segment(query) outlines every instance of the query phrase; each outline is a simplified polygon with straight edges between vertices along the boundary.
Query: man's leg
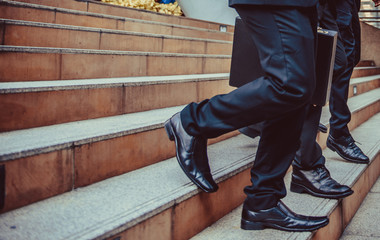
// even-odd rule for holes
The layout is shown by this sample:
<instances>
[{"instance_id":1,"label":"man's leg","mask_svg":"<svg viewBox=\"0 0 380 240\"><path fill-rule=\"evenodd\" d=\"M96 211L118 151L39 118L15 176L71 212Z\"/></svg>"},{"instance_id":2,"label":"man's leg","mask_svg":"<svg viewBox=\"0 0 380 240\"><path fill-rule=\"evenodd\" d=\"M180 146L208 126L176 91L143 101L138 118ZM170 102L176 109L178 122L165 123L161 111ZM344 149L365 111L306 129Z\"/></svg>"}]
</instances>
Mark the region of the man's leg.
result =
<instances>
[{"instance_id":1,"label":"man's leg","mask_svg":"<svg viewBox=\"0 0 380 240\"><path fill-rule=\"evenodd\" d=\"M274 7L242 7L238 10L249 31L252 38L258 48L260 59L265 75L227 94L217 95L210 99L205 100L199 103L192 103L188 105L165 124L165 128L171 140L176 140L177 157L182 168L190 179L205 192L213 192L217 190L216 184L210 175L207 161L199 160L208 158L194 153L194 148L200 152L207 152L201 148L206 148L206 142L200 139L212 138L254 123L276 118L302 107L310 101L315 85L315 68L314 49L315 33L312 28L311 17L308 15L311 9L297 9ZM192 137L200 140L195 141Z\"/></svg>"},{"instance_id":2,"label":"man's leg","mask_svg":"<svg viewBox=\"0 0 380 240\"><path fill-rule=\"evenodd\" d=\"M316 138L318 130L318 124L320 119L322 108L321 106L309 105L306 116L301 135L301 145L296 154L295 159L293 162L293 168L291 186L291 191L301 193L307 193L317 197L332 198L342 198L352 194L353 192L349 187L338 183L333 179L332 179L328 170L325 166L325 158L322 154L322 149L316 141ZM338 28L330 5L328 3L319 5L319 23L322 28L338 31ZM343 49L341 46L337 48L338 56L336 61L339 61ZM339 71L335 71L335 76L340 73Z\"/></svg>"},{"instance_id":3,"label":"man's leg","mask_svg":"<svg viewBox=\"0 0 380 240\"><path fill-rule=\"evenodd\" d=\"M333 179L325 165L325 158L322 154L321 148L315 139L317 134L319 121L322 107L310 105L308 108L305 122L304 122L300 140L301 140L301 144L297 152L293 162L293 168L291 184L291 191L299 193L306 193L318 197L338 199L351 195L353 192L348 186L340 184Z\"/></svg>"},{"instance_id":4,"label":"man's leg","mask_svg":"<svg viewBox=\"0 0 380 240\"><path fill-rule=\"evenodd\" d=\"M262 229L267 227L291 231L304 231L308 228L309 232L327 224L326 219L315 217L297 216L282 203L280 199L286 195L286 190L283 180L289 166L294 158L295 152L299 145L299 137L302 127L306 109L305 107L291 112L280 118L268 121L265 121L255 161L251 171L251 186L247 186L244 190L247 196L243 206L241 224L241 228L248 230L253 230ZM310 220L314 223L310 226L307 222Z\"/></svg>"},{"instance_id":5,"label":"man's leg","mask_svg":"<svg viewBox=\"0 0 380 240\"><path fill-rule=\"evenodd\" d=\"M318 132L318 125L321 114L321 107L317 106L309 105L307 108L306 118L304 122L300 139L301 143L300 148L297 150L294 162L292 166L300 169L305 169L309 170L321 165L325 165L325 159L322 154L322 150L316 141L316 137Z\"/></svg>"},{"instance_id":6,"label":"man's leg","mask_svg":"<svg viewBox=\"0 0 380 240\"><path fill-rule=\"evenodd\" d=\"M165 125L170 136L176 128L183 135L187 134L199 138L212 138L254 123L275 119L306 105L310 101L315 85L315 70L314 47L315 36L309 14L310 9L297 9L273 7L255 7L242 7L237 9L247 27L256 46L260 46L258 51L263 69L266 75L255 80L227 94L217 95L200 103L191 103L182 110L179 117L177 116ZM199 162L194 160L188 161L188 157L193 158L192 147L180 147L185 141L176 141L178 149L182 148L181 154L176 153L180 160L180 165L194 183L204 190L208 191L209 186L215 185L210 177L203 177L192 163ZM186 138L191 146L192 138ZM206 182L203 189L200 182ZM217 187L212 187L211 191L216 191ZM200 169L208 169L201 165ZM198 140L196 146L201 145Z\"/></svg>"},{"instance_id":7,"label":"man's leg","mask_svg":"<svg viewBox=\"0 0 380 240\"><path fill-rule=\"evenodd\" d=\"M305 14L300 13L298 9L254 6L255 7L237 9L250 32L253 41L258 48L261 64L266 75L257 79L227 94L215 96L199 103L190 103L181 113L181 119L185 128L190 135L211 138L259 122L276 118L307 104L310 100L315 87L315 70L314 47L315 33L310 26L310 18ZM290 19L288 15L292 16L296 19Z\"/></svg>"},{"instance_id":8,"label":"man's leg","mask_svg":"<svg viewBox=\"0 0 380 240\"><path fill-rule=\"evenodd\" d=\"M305 118L306 107L303 107L287 114L285 116L264 122L264 124L254 164L251 170L251 179L252 185L245 188L245 192L247 195L244 205L244 207L254 211L271 208L275 206L279 200L286 196L286 190L284 184L283 179L290 165L294 158L295 153L300 144L300 138L303 122Z\"/></svg>"},{"instance_id":9,"label":"man's leg","mask_svg":"<svg viewBox=\"0 0 380 240\"><path fill-rule=\"evenodd\" d=\"M266 120L267 124L263 132L264 140L260 142L259 147L260 156L256 159L259 171L253 170L252 178L254 185L247 188L247 202L261 202L261 210L251 210L248 205L243 209L242 229L260 229L268 227L292 231L310 231L324 226L328 223L328 219L324 217L308 217L295 214L285 207L279 199L284 196L285 190L282 177L288 168L298 146L299 140L299 130L293 129L293 125L286 129L292 135L285 134L281 129L282 123L278 121L290 116L302 126L305 106L310 101L315 86L314 51L315 32L312 26L311 9L252 6L237 8L238 13L248 27L256 46L260 46L258 50L262 65L266 75L247 84L228 94L215 96L198 104L194 103L190 104L181 112L181 116L176 115L167 122L165 126L171 139L175 140L177 148L177 158L188 177L194 182L200 184L199 178L203 178L204 171L198 169L197 164L199 159L207 159L199 156L199 152L205 152L198 149L198 153L194 151L200 143L202 138L211 138L236 129ZM279 149L279 142L286 140L286 148ZM292 140L283 139L285 135ZM272 139L274 145L270 148ZM265 160L269 165L265 166Z\"/></svg>"},{"instance_id":10,"label":"man's leg","mask_svg":"<svg viewBox=\"0 0 380 240\"><path fill-rule=\"evenodd\" d=\"M357 163L368 163L369 159L356 144L349 131L348 126L347 126L351 119L351 113L347 105L349 85L354 66L359 58L354 55L357 54L361 54L356 51L358 43L354 41L361 38L355 37L353 27L359 23L353 23L353 20L358 21L357 14L357 9L353 0L337 0L337 24L339 28L340 37L338 38L337 53L337 58L343 59L347 62L344 69L344 65L336 61L336 68L343 68L343 70L341 74L334 75L331 90L329 106L331 115L330 122L330 131L327 142L327 147L337 152L340 156L346 160ZM340 50L342 47L344 50ZM356 26L356 31L358 31Z\"/></svg>"},{"instance_id":11,"label":"man's leg","mask_svg":"<svg viewBox=\"0 0 380 240\"><path fill-rule=\"evenodd\" d=\"M343 47L344 51L339 53L337 57L342 59L347 58L339 63L342 72L338 76L334 76L331 89L331 93L329 105L331 114L330 125L330 133L334 136L348 135L349 131L347 125L351 119L351 113L347 105L349 85L354 66L354 54L355 41L352 30L352 25L351 27L353 1L341 0L337 2L337 21L340 36L338 40L339 50Z\"/></svg>"}]
</instances>

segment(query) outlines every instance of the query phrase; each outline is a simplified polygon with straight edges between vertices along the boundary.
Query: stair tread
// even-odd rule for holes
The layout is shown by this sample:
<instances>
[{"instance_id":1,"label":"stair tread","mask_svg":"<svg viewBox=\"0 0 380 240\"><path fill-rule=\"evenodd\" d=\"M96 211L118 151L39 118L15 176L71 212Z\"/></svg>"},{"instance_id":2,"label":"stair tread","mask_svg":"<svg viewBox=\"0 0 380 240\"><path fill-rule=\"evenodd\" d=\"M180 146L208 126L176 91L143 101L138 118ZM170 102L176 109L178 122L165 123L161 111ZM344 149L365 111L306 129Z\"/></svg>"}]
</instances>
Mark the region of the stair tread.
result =
<instances>
[{"instance_id":1,"label":"stair tread","mask_svg":"<svg viewBox=\"0 0 380 240\"><path fill-rule=\"evenodd\" d=\"M377 100L374 99L380 99L380 88L378 88L362 94L355 96L355 98L351 97L353 98L348 99L348 105L351 112L354 112L358 110L363 108L366 105Z\"/></svg>"},{"instance_id":2,"label":"stair tread","mask_svg":"<svg viewBox=\"0 0 380 240\"><path fill-rule=\"evenodd\" d=\"M0 161L18 158L53 151L87 143L135 133L143 131L151 130L162 127L164 121L183 108L183 106L179 106L142 112L127 114L116 116L94 119L80 121L28 129L0 133Z\"/></svg>"},{"instance_id":3,"label":"stair tread","mask_svg":"<svg viewBox=\"0 0 380 240\"><path fill-rule=\"evenodd\" d=\"M46 91L63 90L80 89L101 88L105 88L123 86L139 86L151 84L158 84L201 81L212 80L217 80L229 78L229 73L216 73L214 74L196 74L182 75L160 76L148 76L130 77L108 78L84 79L66 80L38 81L16 82L0 82L0 93L14 93L27 92Z\"/></svg>"},{"instance_id":4,"label":"stair tread","mask_svg":"<svg viewBox=\"0 0 380 240\"><path fill-rule=\"evenodd\" d=\"M154 129L162 127L165 120L175 113L181 110L185 106L178 106L141 112L109 117L79 121L42 127L0 133L0 161L4 161L67 148L71 146L80 145L130 134ZM380 100L380 88L356 96L349 99L348 104L352 112ZM321 122L327 124L329 116L328 106L324 106L321 121Z\"/></svg>"},{"instance_id":5,"label":"stair tread","mask_svg":"<svg viewBox=\"0 0 380 240\"><path fill-rule=\"evenodd\" d=\"M71 30L88 31L93 32L110 33L130 35L145 36L150 37L165 38L185 40L204 41L210 42L225 43L232 43L232 41L220 40L215 39L199 38L187 37L181 36L177 36L161 34L148 33L140 32L135 32L122 30L110 29L90 27L59 24L53 23L35 22L31 21L17 20L0 18L0 22L18 25L37 27L54 28L58 28L64 30Z\"/></svg>"},{"instance_id":6,"label":"stair tread","mask_svg":"<svg viewBox=\"0 0 380 240\"><path fill-rule=\"evenodd\" d=\"M82 188L0 215L0 230L4 237L14 239L25 237L43 239L49 239L54 233L55 239L90 239L101 236L114 230L113 234L124 230L198 193L199 189L189 181L178 166L176 159L172 158L147 167ZM253 139L240 135L208 147L211 168L217 182L251 166L259 139ZM294 238L306 239L312 233L286 233L273 230L257 231L245 231L239 230L239 209L221 220L222 223L228 219L228 223L220 227L220 222L196 236L200 239L209 239L208 231L221 231L218 236L223 236L222 239L235 239L239 235L243 239L254 236L261 239L284 239L284 235ZM316 198L306 195L294 194L290 192L284 200L289 207L302 214L325 215L337 204L337 200L331 200ZM379 113L353 131L353 135L363 142L363 150L372 160L380 149L380 130L377 125L380 120ZM324 150L325 155L328 159L327 166L332 172L333 177L344 184L351 185L367 165L358 165L342 161L325 153L330 150ZM369 137L365 137L369 130L373 134ZM286 179L287 187L289 183L289 173ZM140 189L150 189L144 192Z\"/></svg>"},{"instance_id":7,"label":"stair tread","mask_svg":"<svg viewBox=\"0 0 380 240\"><path fill-rule=\"evenodd\" d=\"M147 167L82 188L77 189L71 192L52 198L0 215L0 231L5 238L19 238L26 235L30 238L48 239L54 234L55 239L91 239L117 228L122 230L132 226L170 207L191 197L200 191L189 181L178 166L176 159L172 158ZM213 145L208 148L210 158L222 160L210 163L217 182L250 166L254 155L254 149L250 140L246 137L241 135ZM227 145L233 148L229 151L222 151ZM16 231L12 230L10 226L16 226ZM257 145L258 140L254 140L253 144ZM250 143L247 145L247 138Z\"/></svg>"},{"instance_id":8,"label":"stair tread","mask_svg":"<svg viewBox=\"0 0 380 240\"><path fill-rule=\"evenodd\" d=\"M172 26L180 28L189 29L194 29L202 31L215 32L219 32L221 31L210 29L200 28L191 26L187 26L162 22L153 21L124 17L111 15L98 13L86 12L77 10L55 7L54 7L43 5L34 4L22 2L7 0L0 0L0 3L3 3L19 7L27 7L31 8L48 10L58 12L68 13L72 14L81 15L91 16L103 18L119 19L125 21L138 22L164 26ZM234 33L227 32L223 32L223 34L231 35Z\"/></svg>"},{"instance_id":9,"label":"stair tread","mask_svg":"<svg viewBox=\"0 0 380 240\"><path fill-rule=\"evenodd\" d=\"M351 85L354 84L362 83L371 81L380 79L380 74L376 75L374 75L363 77L359 77L350 79L350 83Z\"/></svg>"},{"instance_id":10,"label":"stair tread","mask_svg":"<svg viewBox=\"0 0 380 240\"><path fill-rule=\"evenodd\" d=\"M313 232L287 232L270 229L266 229L261 231L246 231L240 229L240 221L242 205L230 213L211 226L207 228L192 238L192 240L215 239L280 239L311 239ZM288 173L285 178L285 183L288 190L287 195L282 201L297 213L307 215L329 215L337 206L339 200L332 200L314 197L307 194L302 194L294 193L289 190L291 177L291 174ZM326 165L330 172L333 178L342 184L352 186L368 165L351 163L344 161L335 153L328 149L324 149L323 153L327 160ZM360 126L352 132L353 136L362 142L361 149L368 155L372 161L380 151L380 129L378 125L380 121L380 113L378 113ZM368 137L368 132L372 133Z\"/></svg>"},{"instance_id":11,"label":"stair tread","mask_svg":"<svg viewBox=\"0 0 380 240\"><path fill-rule=\"evenodd\" d=\"M376 69L380 68L380 66L365 66L361 67L355 67L358 69L375 69L378 68Z\"/></svg>"},{"instance_id":12,"label":"stair tread","mask_svg":"<svg viewBox=\"0 0 380 240\"><path fill-rule=\"evenodd\" d=\"M108 78L82 79L66 80L37 81L15 82L0 82L0 93L13 93L28 92L43 91L64 90L90 88L96 88L124 86L154 84L164 83L211 80L217 80L223 78L229 78L229 73L212 73L210 74L197 74L181 75L159 76L146 76L130 77ZM350 85L373 81L380 79L380 75L370 75L372 76L354 78L350 80Z\"/></svg>"},{"instance_id":13,"label":"stair tread","mask_svg":"<svg viewBox=\"0 0 380 240\"><path fill-rule=\"evenodd\" d=\"M204 54L175 53L163 52L154 52L132 51L105 50L91 49L85 49L65 48L43 47L22 46L0 45L0 52L17 52L40 53L45 53L68 54L95 54L116 55L120 55L143 56L153 56L176 57L189 57L210 58L231 58L231 55Z\"/></svg>"}]
</instances>

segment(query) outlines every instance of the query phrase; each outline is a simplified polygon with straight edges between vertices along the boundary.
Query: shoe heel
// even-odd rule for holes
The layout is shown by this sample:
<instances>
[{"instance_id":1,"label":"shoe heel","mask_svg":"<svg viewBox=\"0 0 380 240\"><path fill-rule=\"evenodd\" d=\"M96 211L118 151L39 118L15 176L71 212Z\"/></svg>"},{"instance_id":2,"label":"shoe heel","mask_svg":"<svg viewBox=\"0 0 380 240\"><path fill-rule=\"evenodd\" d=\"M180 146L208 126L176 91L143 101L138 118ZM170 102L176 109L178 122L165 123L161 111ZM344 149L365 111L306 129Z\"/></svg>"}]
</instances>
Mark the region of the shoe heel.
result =
<instances>
[{"instance_id":1,"label":"shoe heel","mask_svg":"<svg viewBox=\"0 0 380 240\"><path fill-rule=\"evenodd\" d=\"M263 224L258 222L252 222L242 219L241 222L241 229L246 230L263 230L265 228Z\"/></svg>"},{"instance_id":2,"label":"shoe heel","mask_svg":"<svg viewBox=\"0 0 380 240\"><path fill-rule=\"evenodd\" d=\"M164 123L164 127L166 132L168 136L170 141L174 141L174 136L170 122L170 119L168 120Z\"/></svg>"},{"instance_id":3,"label":"shoe heel","mask_svg":"<svg viewBox=\"0 0 380 240\"><path fill-rule=\"evenodd\" d=\"M305 192L304 188L298 185L299 184L294 184L292 181L290 188L291 191L297 193L303 193Z\"/></svg>"}]
</instances>

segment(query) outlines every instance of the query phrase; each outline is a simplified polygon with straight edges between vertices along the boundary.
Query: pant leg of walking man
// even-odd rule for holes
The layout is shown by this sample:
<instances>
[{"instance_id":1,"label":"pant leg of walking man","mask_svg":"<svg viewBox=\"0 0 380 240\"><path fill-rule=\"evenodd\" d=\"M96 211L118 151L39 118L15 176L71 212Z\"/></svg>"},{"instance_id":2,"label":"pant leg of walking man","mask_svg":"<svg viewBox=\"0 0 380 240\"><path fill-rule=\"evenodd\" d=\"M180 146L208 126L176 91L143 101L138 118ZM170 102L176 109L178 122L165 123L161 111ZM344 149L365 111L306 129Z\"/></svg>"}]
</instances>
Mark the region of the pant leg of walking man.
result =
<instances>
[{"instance_id":1,"label":"pant leg of walking man","mask_svg":"<svg viewBox=\"0 0 380 240\"><path fill-rule=\"evenodd\" d=\"M320 119L322 107L318 106L310 105L307 114L306 120L304 124L301 136L301 145L297 152L293 165L293 169L291 185L291 191L301 193L307 193L317 197L332 198L342 198L351 195L353 192L348 186L339 184L331 177L329 172L325 165L325 158L322 154L321 148L315 140L317 135L318 125ZM336 8L334 2L330 0L331 1L319 1L318 15L320 27L339 32L339 31L336 21ZM336 56L334 64L333 81L337 82L345 72L347 62L345 50L342 38L340 34L338 36L336 50Z\"/></svg>"},{"instance_id":2,"label":"pant leg of walking man","mask_svg":"<svg viewBox=\"0 0 380 240\"><path fill-rule=\"evenodd\" d=\"M356 144L349 131L348 124L351 119L351 113L347 104L350 79L354 68L360 59L360 25L358 16L358 12L360 7L360 1L350 0L336 0L337 16L337 22L341 39L344 49L345 56L340 56L346 60L341 62L341 66L335 66L338 68L342 68L343 72L338 76L334 77L331 88L330 100L329 104L331 116L330 121L330 130L327 142L327 147L336 152L343 158L348 161L365 164L369 162L369 159Z\"/></svg>"},{"instance_id":3,"label":"pant leg of walking man","mask_svg":"<svg viewBox=\"0 0 380 240\"><path fill-rule=\"evenodd\" d=\"M206 192L215 192L218 188L211 175L207 155L207 139L219 136L225 133L256 123L265 121L263 131L254 165L251 171L251 179L252 185L243 189L247 196L244 203L241 228L246 229L254 229L273 228L291 231L312 231L328 224L328 217L308 217L295 214L280 201L286 194L283 178L294 157L296 151L299 145L299 139L306 111L306 107L310 102L315 86L315 54L314 49L316 30L315 7L316 1L312 0L297 1L293 0L274 0L270 1L256 0L230 1L230 5L234 6L249 29L250 34L258 49L261 63L266 75L255 80L227 94L217 95L198 103L191 103L165 123L165 128L170 139L175 141L178 161L181 167L189 178L199 187Z\"/></svg>"},{"instance_id":4,"label":"pant leg of walking man","mask_svg":"<svg viewBox=\"0 0 380 240\"><path fill-rule=\"evenodd\" d=\"M322 149L316 141L316 137L318 132L320 119L321 115L322 107L310 104L307 108L306 118L302 130L300 139L301 143L293 162L293 168L291 186L291 191L301 193L306 193L318 197L338 199L351 195L353 192L348 186L340 184L333 179L325 165L325 158L322 154ZM336 9L334 0L319 0L318 17L319 25L323 28L331 30L339 31L336 21ZM347 64L345 49L340 34L337 41L336 56L334 67L333 79L339 78L343 73ZM263 127L261 122L239 130L243 133L253 138L260 135Z\"/></svg>"}]
</instances>

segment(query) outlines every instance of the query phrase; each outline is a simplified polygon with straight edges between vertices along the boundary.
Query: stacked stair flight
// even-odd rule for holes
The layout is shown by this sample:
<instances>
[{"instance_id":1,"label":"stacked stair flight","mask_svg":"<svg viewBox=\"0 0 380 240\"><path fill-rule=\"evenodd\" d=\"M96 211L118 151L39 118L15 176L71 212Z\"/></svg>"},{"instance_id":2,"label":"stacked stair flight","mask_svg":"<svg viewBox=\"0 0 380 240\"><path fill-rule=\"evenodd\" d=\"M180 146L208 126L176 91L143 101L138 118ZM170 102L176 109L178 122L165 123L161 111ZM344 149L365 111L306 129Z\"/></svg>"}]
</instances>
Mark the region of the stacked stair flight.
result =
<instances>
[{"instance_id":1,"label":"stacked stair flight","mask_svg":"<svg viewBox=\"0 0 380 240\"><path fill-rule=\"evenodd\" d=\"M380 113L380 68L371 60L362 61L355 71L351 82L349 104L352 115L350 127L354 137L362 143L361 148L370 158L370 165L358 165L346 162L330 151L324 150L328 166L335 180L352 187L355 193L342 201L322 199L289 192L284 200L292 209L303 214L330 215L330 224L314 233L288 233L274 230L244 231L239 228L241 205L244 199L243 188L250 183L249 173L253 163L259 139L252 140L236 131L209 141L208 151L213 175L220 187L217 193L208 194L201 191L184 175L176 161L174 145L167 137L163 128L164 122L190 102L195 102L234 89L228 85L234 27L189 18L172 16L106 4L99 1L49 0L0 0L0 112L0 206L0 239L190 239L252 239L334 239L338 238L353 216L372 185L380 174ZM324 106L321 122L328 126L329 110ZM325 149L327 134L318 134L318 141ZM289 173L285 179L289 188Z\"/></svg>"}]
</instances>

